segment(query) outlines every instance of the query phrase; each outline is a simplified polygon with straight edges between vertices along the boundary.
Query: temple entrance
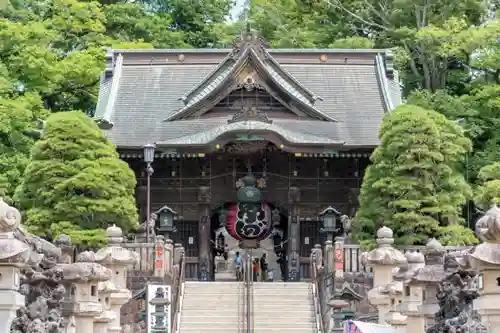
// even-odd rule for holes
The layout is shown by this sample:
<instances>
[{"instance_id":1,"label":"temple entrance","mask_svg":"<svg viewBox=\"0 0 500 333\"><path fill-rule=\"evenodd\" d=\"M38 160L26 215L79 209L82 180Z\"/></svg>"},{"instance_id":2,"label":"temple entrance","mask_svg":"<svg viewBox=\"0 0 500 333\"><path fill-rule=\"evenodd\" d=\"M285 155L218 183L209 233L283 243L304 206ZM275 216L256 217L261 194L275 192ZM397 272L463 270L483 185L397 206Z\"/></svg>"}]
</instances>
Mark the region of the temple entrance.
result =
<instances>
[{"instance_id":1,"label":"temple entrance","mask_svg":"<svg viewBox=\"0 0 500 333\"><path fill-rule=\"evenodd\" d=\"M235 261L236 255L238 253L245 261L248 253L246 249L242 248L240 239L235 238L221 220L221 216L235 207L236 202L228 202L213 210L211 217L211 238L212 252L211 256L213 264L212 274L215 281L236 281ZM261 204L269 206L269 210L274 212L274 219L271 228L264 238L259 243L259 248L252 250L252 257L259 260L265 252L268 264L268 272L274 281L286 280L286 254L288 234L288 211L272 203L264 202ZM259 271L258 280L262 281L262 272Z\"/></svg>"}]
</instances>

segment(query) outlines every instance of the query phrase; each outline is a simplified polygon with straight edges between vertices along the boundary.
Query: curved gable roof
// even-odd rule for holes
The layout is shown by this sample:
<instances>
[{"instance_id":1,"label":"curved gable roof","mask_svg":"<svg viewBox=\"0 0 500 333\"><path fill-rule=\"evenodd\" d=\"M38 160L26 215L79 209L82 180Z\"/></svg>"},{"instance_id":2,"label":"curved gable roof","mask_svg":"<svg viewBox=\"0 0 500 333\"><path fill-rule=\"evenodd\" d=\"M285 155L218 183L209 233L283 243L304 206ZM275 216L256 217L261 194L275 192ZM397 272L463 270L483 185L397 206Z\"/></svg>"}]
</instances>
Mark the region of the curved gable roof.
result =
<instances>
[{"instance_id":1,"label":"curved gable roof","mask_svg":"<svg viewBox=\"0 0 500 333\"><path fill-rule=\"evenodd\" d=\"M231 92L239 87L236 77L251 63L255 66L262 78L275 88L274 91L267 91L276 99L286 105L287 104L281 96L285 96L299 106L301 110L310 116L321 120L332 121L338 121L317 108L314 104L320 97L309 90L288 72L282 69L277 61L267 51L265 41L250 34L237 40L231 53L212 71L198 84L187 93L179 99L184 102L184 106L166 118L165 122L184 118L204 108L208 111L207 106L212 106L225 97Z\"/></svg>"}]
</instances>

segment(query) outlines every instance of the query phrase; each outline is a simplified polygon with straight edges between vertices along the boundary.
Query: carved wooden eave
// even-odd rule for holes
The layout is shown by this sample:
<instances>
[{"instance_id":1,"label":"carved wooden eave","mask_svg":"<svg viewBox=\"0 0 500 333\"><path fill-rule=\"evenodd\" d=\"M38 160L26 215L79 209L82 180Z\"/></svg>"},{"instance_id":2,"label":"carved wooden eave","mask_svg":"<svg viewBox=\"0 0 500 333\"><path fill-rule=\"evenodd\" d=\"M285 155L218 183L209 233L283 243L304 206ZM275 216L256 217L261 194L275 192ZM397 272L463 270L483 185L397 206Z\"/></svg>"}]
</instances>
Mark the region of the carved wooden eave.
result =
<instances>
[{"instance_id":1,"label":"carved wooden eave","mask_svg":"<svg viewBox=\"0 0 500 333\"><path fill-rule=\"evenodd\" d=\"M250 34L238 39L234 43L233 51L210 73L194 88L180 98L185 105L164 121L183 119L192 115L200 116L209 110L235 90L242 88L248 90L260 89L265 91L291 111L301 117L306 115L312 118L328 121L338 121L317 108L314 103L321 98L310 91L302 85L286 71L282 69L278 62L267 52L265 42L261 39Z\"/></svg>"},{"instance_id":2,"label":"carved wooden eave","mask_svg":"<svg viewBox=\"0 0 500 333\"><path fill-rule=\"evenodd\" d=\"M237 135L262 135L269 141L280 147L282 143L289 147L306 147L317 146L322 148L326 147L339 148L343 146L345 142L324 137L292 131L271 122L267 122L260 120L243 120L232 122L214 127L198 133L156 143L159 149L170 147L174 148L179 147L184 147L193 148L200 147L204 148L217 142L222 146L237 139Z\"/></svg>"}]
</instances>

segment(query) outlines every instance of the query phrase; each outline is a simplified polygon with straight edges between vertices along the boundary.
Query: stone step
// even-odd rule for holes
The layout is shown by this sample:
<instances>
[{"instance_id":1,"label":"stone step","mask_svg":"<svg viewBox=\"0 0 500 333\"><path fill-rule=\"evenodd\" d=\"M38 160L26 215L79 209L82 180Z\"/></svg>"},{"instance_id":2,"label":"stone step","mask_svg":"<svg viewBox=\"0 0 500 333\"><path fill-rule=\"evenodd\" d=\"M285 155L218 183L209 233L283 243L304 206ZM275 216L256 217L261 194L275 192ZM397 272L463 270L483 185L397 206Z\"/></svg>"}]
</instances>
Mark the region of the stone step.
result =
<instances>
[{"instance_id":1,"label":"stone step","mask_svg":"<svg viewBox=\"0 0 500 333\"><path fill-rule=\"evenodd\" d=\"M295 309L299 310L304 309L308 309L313 307L313 302L301 301L303 302L291 302L284 304L285 303L269 302L268 303L262 302L254 302L253 308L261 308L281 310L290 310ZM207 300L199 301L191 300L187 301L182 304L187 308L192 307L198 305L206 307L214 308L214 310L218 310L214 307L218 306L228 308L235 307L246 307L246 301L233 301L229 302L225 301L213 301Z\"/></svg>"},{"instance_id":2,"label":"stone step","mask_svg":"<svg viewBox=\"0 0 500 333\"><path fill-rule=\"evenodd\" d=\"M312 304L314 303L312 299L287 299L283 302L278 298L269 298L265 299L254 297L250 299L253 300L253 304L256 306L259 306L267 304L271 304L275 305L279 307L284 306L300 306L303 304ZM195 300L193 296L189 298L184 298L183 304L200 303L214 303L218 304L222 303L235 304L246 304L248 299L241 297L242 298L214 297L200 297Z\"/></svg>"},{"instance_id":3,"label":"stone step","mask_svg":"<svg viewBox=\"0 0 500 333\"><path fill-rule=\"evenodd\" d=\"M258 319L263 318L275 318L278 316L280 316L277 320L291 321L298 320L300 321L305 320L310 320L315 318L312 312L308 312L298 313L294 315L287 314L283 313L283 316L280 317L281 312L267 312L263 311L261 312L253 312L253 316ZM186 311L184 314L183 312L181 320L197 320L202 317L206 319L212 318L215 314L212 312L207 312L199 311L195 313ZM235 313L227 313L226 316L228 319L241 318L246 316L246 314L234 312ZM221 321L225 318L220 318Z\"/></svg>"},{"instance_id":4,"label":"stone step","mask_svg":"<svg viewBox=\"0 0 500 333\"><path fill-rule=\"evenodd\" d=\"M181 327L180 333L239 333L242 331L237 326L224 328L210 327L210 325L206 325L206 327L198 329L196 328L185 329ZM257 328L251 331L253 333L283 333L283 328L272 328L268 327L266 328ZM314 333L315 329L313 328L287 328L287 333Z\"/></svg>"},{"instance_id":5,"label":"stone step","mask_svg":"<svg viewBox=\"0 0 500 333\"><path fill-rule=\"evenodd\" d=\"M285 329L296 328L294 329L300 328L305 329L310 328L314 328L315 324L311 322L306 322L300 323L296 322L287 324L282 322L264 321L254 320L253 324L252 326L257 329L260 328L277 328ZM195 328L202 329L214 325L236 325L236 323L234 322L230 324L229 323L219 322L208 320L204 320L206 321L196 322L197 323L189 322L181 323L181 333L186 329L190 329ZM240 325L244 325L247 323L239 321Z\"/></svg>"},{"instance_id":6,"label":"stone step","mask_svg":"<svg viewBox=\"0 0 500 333\"><path fill-rule=\"evenodd\" d=\"M295 309L284 311L280 309L270 312L267 309L263 310L259 308L255 308L252 312L256 315L262 315L280 313L280 317L292 318L299 317L314 317L313 307L309 308L300 310ZM233 308L226 310L220 311L215 314L214 311L208 308L204 308L200 307L200 308L183 309L182 313L182 317L187 316L195 316L193 317L202 316L206 316L208 315L213 316L222 313L228 316L237 316L244 311Z\"/></svg>"},{"instance_id":7,"label":"stone step","mask_svg":"<svg viewBox=\"0 0 500 333\"><path fill-rule=\"evenodd\" d=\"M205 321L229 323L240 318L244 317L236 314L232 315L214 315L213 314L209 317L206 316L209 314L200 314L196 315L186 314L182 316L181 323L188 322L201 322ZM313 321L316 319L309 313L298 316L278 317L280 318L273 317L274 314L269 314L269 316L264 313L261 313L254 317L255 320L268 319L274 319L280 321L287 322L291 320L302 321Z\"/></svg>"},{"instance_id":8,"label":"stone step","mask_svg":"<svg viewBox=\"0 0 500 333\"><path fill-rule=\"evenodd\" d=\"M312 285L309 283L291 283L269 282L254 282L251 286L257 289L291 289L298 290L311 289ZM245 282L229 282L225 281L221 282L197 282L189 281L185 284L187 288L211 288L215 287L220 288L229 288L241 286L245 286Z\"/></svg>"}]
</instances>

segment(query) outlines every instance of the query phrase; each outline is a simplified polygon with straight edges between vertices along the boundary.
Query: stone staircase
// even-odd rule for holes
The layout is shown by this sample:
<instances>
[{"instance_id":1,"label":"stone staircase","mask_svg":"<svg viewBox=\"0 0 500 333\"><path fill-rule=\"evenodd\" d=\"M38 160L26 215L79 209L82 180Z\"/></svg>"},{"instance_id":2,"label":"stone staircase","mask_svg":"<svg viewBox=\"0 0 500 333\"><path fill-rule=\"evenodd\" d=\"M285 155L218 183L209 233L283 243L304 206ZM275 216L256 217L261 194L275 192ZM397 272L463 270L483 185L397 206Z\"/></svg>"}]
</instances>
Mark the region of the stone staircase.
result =
<instances>
[{"instance_id":1,"label":"stone staircase","mask_svg":"<svg viewBox=\"0 0 500 333\"><path fill-rule=\"evenodd\" d=\"M179 333L242 333L244 325L243 307L244 284L240 282L186 282L183 300Z\"/></svg>"},{"instance_id":2,"label":"stone staircase","mask_svg":"<svg viewBox=\"0 0 500 333\"><path fill-rule=\"evenodd\" d=\"M253 312L254 314L252 319L254 329L252 333L290 332L293 333L315 333L316 328L314 310L314 305L310 283L304 282L258 282L253 284Z\"/></svg>"},{"instance_id":3,"label":"stone staircase","mask_svg":"<svg viewBox=\"0 0 500 333\"><path fill-rule=\"evenodd\" d=\"M240 282L186 282L180 324L180 333L247 333L246 326L246 301L244 284ZM303 282L294 283L272 282L255 282L253 286L252 328L251 333L272 333L276 332L307 333L315 333L315 321L312 296L309 283Z\"/></svg>"}]
</instances>

